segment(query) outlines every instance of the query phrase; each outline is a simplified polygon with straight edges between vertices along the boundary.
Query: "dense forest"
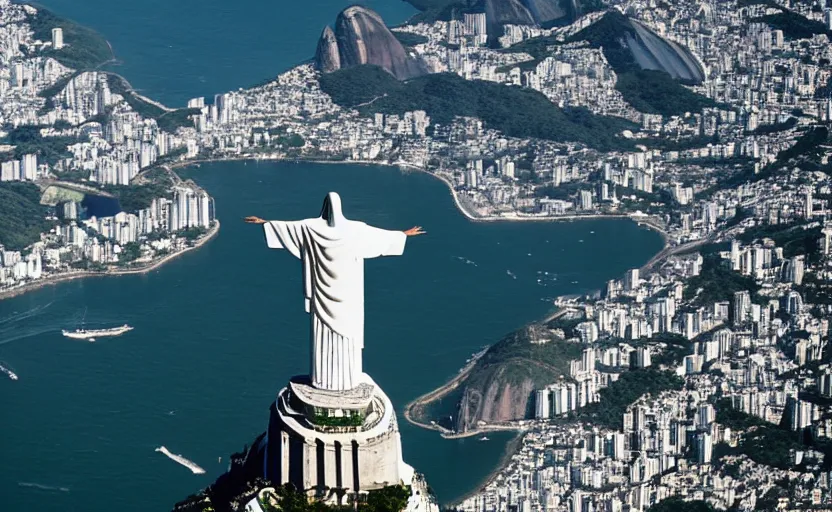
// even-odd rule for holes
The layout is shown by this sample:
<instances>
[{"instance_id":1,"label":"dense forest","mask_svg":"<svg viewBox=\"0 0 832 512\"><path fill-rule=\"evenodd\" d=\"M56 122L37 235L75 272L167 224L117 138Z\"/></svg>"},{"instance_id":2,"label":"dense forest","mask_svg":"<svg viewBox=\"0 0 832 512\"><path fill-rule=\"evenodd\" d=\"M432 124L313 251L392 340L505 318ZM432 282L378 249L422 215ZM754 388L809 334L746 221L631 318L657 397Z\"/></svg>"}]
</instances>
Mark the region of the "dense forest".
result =
<instances>
[{"instance_id":1,"label":"dense forest","mask_svg":"<svg viewBox=\"0 0 832 512\"><path fill-rule=\"evenodd\" d=\"M30 182L0 182L0 244L8 250L21 250L35 242L40 241L40 233L51 230L52 224L43 219L47 212L47 207L40 204L40 191L38 187Z\"/></svg>"},{"instance_id":2,"label":"dense forest","mask_svg":"<svg viewBox=\"0 0 832 512\"><path fill-rule=\"evenodd\" d=\"M782 421L780 425L767 422L755 416L750 415L732 408L728 399L718 401L716 421L720 424L730 428L734 431L744 432L736 449L721 445L717 451L725 455L736 454L743 454L758 463L782 469L792 469L794 466L791 454L792 450L804 450L811 447L824 453L827 459L825 463L828 468L830 463L829 458L832 453L832 443L822 439L813 439L808 433L791 431Z\"/></svg>"},{"instance_id":3,"label":"dense forest","mask_svg":"<svg viewBox=\"0 0 832 512\"><path fill-rule=\"evenodd\" d=\"M43 137L40 132L41 126L26 125L12 129L4 139L0 139L0 143L15 146L12 157L17 160L28 154L37 154L39 163L48 163L52 165L69 155L66 146L79 142L73 137ZM5 159L1 154L0 159Z\"/></svg>"},{"instance_id":4,"label":"dense forest","mask_svg":"<svg viewBox=\"0 0 832 512\"><path fill-rule=\"evenodd\" d=\"M824 34L832 38L832 30L827 29L825 25L819 21L809 19L792 11L784 10L782 12L775 14L764 16L754 21L766 23L773 29L778 29L783 31L784 38L793 39L807 39L811 38L815 35Z\"/></svg>"},{"instance_id":5,"label":"dense forest","mask_svg":"<svg viewBox=\"0 0 832 512\"><path fill-rule=\"evenodd\" d=\"M625 101L641 112L668 116L675 115L682 115L688 112L694 113L699 112L704 108L718 106L713 100L690 90L681 85L669 75L662 71L646 70L637 70L618 74L617 81L615 88L621 93Z\"/></svg>"},{"instance_id":6,"label":"dense forest","mask_svg":"<svg viewBox=\"0 0 832 512\"><path fill-rule=\"evenodd\" d=\"M751 296L755 297L760 287L752 277L743 275L730 269L721 259L718 254L709 254L704 256L700 274L688 280L684 292L684 300L693 300L692 305L697 306L711 305L715 302L724 301L732 301L735 292L746 290L750 292Z\"/></svg>"},{"instance_id":7,"label":"dense forest","mask_svg":"<svg viewBox=\"0 0 832 512\"><path fill-rule=\"evenodd\" d=\"M85 70L99 67L113 58L113 53L107 41L96 32L71 21L61 18L49 11L39 6L36 16L30 17L28 21L34 33L34 37L43 41L51 41L53 28L61 27L66 46L59 50L48 50L44 55L55 59L62 64L73 69Z\"/></svg>"},{"instance_id":8,"label":"dense forest","mask_svg":"<svg viewBox=\"0 0 832 512\"><path fill-rule=\"evenodd\" d=\"M434 74L416 78L407 82L399 82L378 67L370 66L358 66L323 75L320 86L337 104L347 107L357 107L365 114L376 113L401 114L407 111L424 110L431 118L432 124L449 124L457 115L481 118L486 127L497 130L508 136L523 138L536 138L562 142L573 141L604 150L632 148L632 143L618 135L625 129L638 129L634 124L622 119L595 115L583 108L565 110L557 107L542 94L534 90L484 81L466 80L454 74Z\"/></svg>"},{"instance_id":9,"label":"dense forest","mask_svg":"<svg viewBox=\"0 0 832 512\"><path fill-rule=\"evenodd\" d=\"M705 501L697 500L685 501L683 498L674 496L674 497L667 498L659 502L647 509L647 512L714 512L715 509Z\"/></svg>"},{"instance_id":10,"label":"dense forest","mask_svg":"<svg viewBox=\"0 0 832 512\"><path fill-rule=\"evenodd\" d=\"M681 390L685 381L673 372L649 368L622 372L619 379L600 391L600 401L573 412L572 416L576 419L590 422L601 426L618 429L623 428L623 416L628 406L647 393L654 394L669 390Z\"/></svg>"}]
</instances>

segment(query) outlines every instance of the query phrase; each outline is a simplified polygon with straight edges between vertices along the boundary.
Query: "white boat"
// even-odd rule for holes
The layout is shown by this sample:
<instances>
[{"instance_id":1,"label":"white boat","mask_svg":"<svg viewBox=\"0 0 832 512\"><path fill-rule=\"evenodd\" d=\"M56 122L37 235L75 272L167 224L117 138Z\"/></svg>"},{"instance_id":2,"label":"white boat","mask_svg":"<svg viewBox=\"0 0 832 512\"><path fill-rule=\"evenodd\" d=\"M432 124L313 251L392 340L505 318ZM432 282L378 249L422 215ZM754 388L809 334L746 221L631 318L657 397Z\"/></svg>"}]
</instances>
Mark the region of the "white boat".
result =
<instances>
[{"instance_id":1,"label":"white boat","mask_svg":"<svg viewBox=\"0 0 832 512\"><path fill-rule=\"evenodd\" d=\"M490 439L486 436L484 436L480 438L479 441L487 441Z\"/></svg>"},{"instance_id":2,"label":"white boat","mask_svg":"<svg viewBox=\"0 0 832 512\"><path fill-rule=\"evenodd\" d=\"M0 371L1 373L5 373L11 380L18 380L18 376L12 371L4 366L0 365Z\"/></svg>"},{"instance_id":3,"label":"white boat","mask_svg":"<svg viewBox=\"0 0 832 512\"><path fill-rule=\"evenodd\" d=\"M99 337L108 337L119 336L133 329L130 325L125 324L122 326L113 328L105 329L88 330L84 329L77 329L73 331L62 330L63 336L74 339L86 339L92 341Z\"/></svg>"}]
</instances>

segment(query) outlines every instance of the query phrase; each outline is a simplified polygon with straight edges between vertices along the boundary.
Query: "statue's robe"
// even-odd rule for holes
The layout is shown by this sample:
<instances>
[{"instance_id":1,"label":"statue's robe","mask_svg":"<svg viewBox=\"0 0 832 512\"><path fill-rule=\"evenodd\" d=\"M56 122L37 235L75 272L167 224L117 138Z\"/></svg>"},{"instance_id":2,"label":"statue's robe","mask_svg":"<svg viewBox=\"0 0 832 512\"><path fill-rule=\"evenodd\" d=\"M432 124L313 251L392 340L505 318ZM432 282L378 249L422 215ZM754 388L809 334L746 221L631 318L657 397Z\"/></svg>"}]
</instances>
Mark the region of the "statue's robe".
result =
<instances>
[{"instance_id":1,"label":"statue's robe","mask_svg":"<svg viewBox=\"0 0 832 512\"><path fill-rule=\"evenodd\" d=\"M311 378L314 386L322 389L337 390L351 389L361 382L362 368L362 351L364 344L364 258L403 254L407 236L401 231L389 231L369 226L363 222L353 221L341 217L332 222L330 214L330 221L323 217L291 222L271 221L264 224L266 239L269 248L278 249L283 248L302 261L305 307L311 318ZM340 215L340 203L336 212Z\"/></svg>"}]
</instances>

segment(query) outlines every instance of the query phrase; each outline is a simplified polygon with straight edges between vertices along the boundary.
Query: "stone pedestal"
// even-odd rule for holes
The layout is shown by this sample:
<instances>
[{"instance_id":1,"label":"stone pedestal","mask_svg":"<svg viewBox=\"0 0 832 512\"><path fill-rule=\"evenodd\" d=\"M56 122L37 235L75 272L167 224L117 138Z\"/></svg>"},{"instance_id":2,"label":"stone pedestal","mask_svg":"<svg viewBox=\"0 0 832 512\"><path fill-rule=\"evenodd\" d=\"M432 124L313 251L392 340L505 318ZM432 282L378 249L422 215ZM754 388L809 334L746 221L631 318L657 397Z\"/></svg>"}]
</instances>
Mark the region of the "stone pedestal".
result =
<instances>
[{"instance_id":1,"label":"stone pedestal","mask_svg":"<svg viewBox=\"0 0 832 512\"><path fill-rule=\"evenodd\" d=\"M394 409L389 399L370 377L363 373L362 384L349 391L318 390L301 378L294 379L280 391L271 407L264 463L264 476L275 485L290 483L309 494L327 500L335 500L339 494L361 492L399 484L410 485L413 478L413 469L402 461L401 442Z\"/></svg>"}]
</instances>

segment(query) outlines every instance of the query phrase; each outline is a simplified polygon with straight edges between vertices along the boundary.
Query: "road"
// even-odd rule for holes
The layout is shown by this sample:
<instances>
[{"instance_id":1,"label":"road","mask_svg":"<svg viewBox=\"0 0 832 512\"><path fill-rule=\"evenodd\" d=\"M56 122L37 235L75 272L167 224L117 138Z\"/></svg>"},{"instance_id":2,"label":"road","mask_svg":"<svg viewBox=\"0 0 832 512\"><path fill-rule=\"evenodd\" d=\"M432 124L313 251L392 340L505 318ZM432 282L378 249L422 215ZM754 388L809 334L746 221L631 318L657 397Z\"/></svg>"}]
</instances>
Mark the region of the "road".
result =
<instances>
[{"instance_id":1,"label":"road","mask_svg":"<svg viewBox=\"0 0 832 512\"><path fill-rule=\"evenodd\" d=\"M414 418L421 408L433 401L440 399L456 389L468 376L473 369L480 358L487 352L487 348L474 355L471 359L458 373L455 377L440 387L412 401L405 406L404 413L405 418L411 423L420 427L441 432L444 435L449 435L454 433L450 430L445 428L435 423L424 423Z\"/></svg>"}]
</instances>

